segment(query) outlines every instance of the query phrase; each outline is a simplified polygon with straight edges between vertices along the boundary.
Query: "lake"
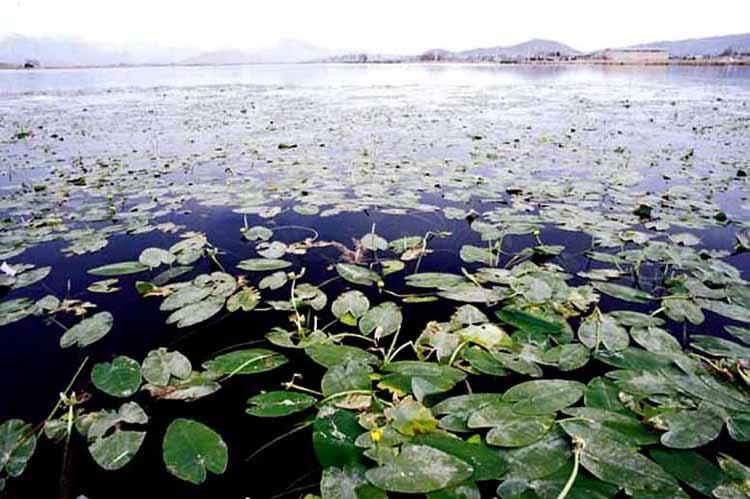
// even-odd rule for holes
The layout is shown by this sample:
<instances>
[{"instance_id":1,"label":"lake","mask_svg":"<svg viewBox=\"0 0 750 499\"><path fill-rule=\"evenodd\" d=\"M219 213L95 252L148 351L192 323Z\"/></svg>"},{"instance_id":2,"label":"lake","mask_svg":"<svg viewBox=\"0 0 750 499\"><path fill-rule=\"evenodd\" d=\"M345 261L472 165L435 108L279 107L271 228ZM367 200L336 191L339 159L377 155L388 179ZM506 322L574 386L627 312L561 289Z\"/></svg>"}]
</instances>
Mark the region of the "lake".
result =
<instances>
[{"instance_id":1,"label":"lake","mask_svg":"<svg viewBox=\"0 0 750 499\"><path fill-rule=\"evenodd\" d=\"M345 494L451 493L443 496L557 497L572 472L577 476L570 497L613 497L627 490L679 498L739 487L720 451L745 460L750 438L750 285L750 67L632 67L417 64L350 65L304 64L251 66L0 70L0 264L0 368L6 392L0 410L0 445L14 460L0 463L0 485L9 497L125 498L139 493L169 497L292 497ZM77 399L55 409L43 432L43 424L69 383ZM289 389L275 402L254 396ZM417 470L395 457L398 451L421 465ZM220 463L203 470L209 453ZM615 455L608 468L595 464Z\"/></svg>"}]
</instances>

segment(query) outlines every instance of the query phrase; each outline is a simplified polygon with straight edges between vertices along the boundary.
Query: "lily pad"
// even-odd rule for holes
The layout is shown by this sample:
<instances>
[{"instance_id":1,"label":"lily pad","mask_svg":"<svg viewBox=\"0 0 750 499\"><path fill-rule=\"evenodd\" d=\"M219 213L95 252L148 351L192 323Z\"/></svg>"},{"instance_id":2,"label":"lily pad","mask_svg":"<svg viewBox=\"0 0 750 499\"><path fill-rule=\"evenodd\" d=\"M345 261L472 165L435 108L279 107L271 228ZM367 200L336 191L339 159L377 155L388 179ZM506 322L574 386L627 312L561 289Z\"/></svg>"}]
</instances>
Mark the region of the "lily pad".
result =
<instances>
[{"instance_id":1,"label":"lily pad","mask_svg":"<svg viewBox=\"0 0 750 499\"><path fill-rule=\"evenodd\" d=\"M174 420L167 429L163 443L163 459L168 471L175 476L183 480L196 484L201 484L207 479L207 471L216 474L223 474L227 468L228 458L228 452L227 447L219 434L203 424L193 420L180 418Z\"/></svg>"},{"instance_id":2,"label":"lily pad","mask_svg":"<svg viewBox=\"0 0 750 499\"><path fill-rule=\"evenodd\" d=\"M468 479L473 474L473 469L468 463L435 448L423 445L405 445L398 456L391 462L384 466L368 470L366 474L367 479L374 485L389 492L410 493L425 493L454 486Z\"/></svg>"},{"instance_id":3,"label":"lily pad","mask_svg":"<svg viewBox=\"0 0 750 499\"><path fill-rule=\"evenodd\" d=\"M287 357L279 353L265 349L245 349L223 354L203 363L204 368L213 373L220 375L252 374L269 371L277 368L287 363L288 361Z\"/></svg>"},{"instance_id":4,"label":"lily pad","mask_svg":"<svg viewBox=\"0 0 750 499\"><path fill-rule=\"evenodd\" d=\"M100 276L115 276L128 275L142 272L148 270L148 266L136 261L126 261L93 268L88 271L89 274Z\"/></svg>"},{"instance_id":5,"label":"lily pad","mask_svg":"<svg viewBox=\"0 0 750 499\"><path fill-rule=\"evenodd\" d=\"M140 386L141 382L141 373L139 363L125 356L118 356L110 363L100 363L95 365L92 370L91 375L92 381L98 389L109 395L117 397L128 397L134 394Z\"/></svg>"},{"instance_id":6,"label":"lily pad","mask_svg":"<svg viewBox=\"0 0 750 499\"><path fill-rule=\"evenodd\" d=\"M299 412L311 407L317 403L317 399L309 395L297 392L285 391L275 391L257 395L247 400L247 402L250 406L245 411L247 414L259 417L278 417L285 416Z\"/></svg>"},{"instance_id":7,"label":"lily pad","mask_svg":"<svg viewBox=\"0 0 750 499\"><path fill-rule=\"evenodd\" d=\"M76 345L82 348L91 344L104 337L112 328L114 319L111 313L107 312L100 312L92 316L84 319L66 331L59 341L62 348L67 348L71 346Z\"/></svg>"}]
</instances>

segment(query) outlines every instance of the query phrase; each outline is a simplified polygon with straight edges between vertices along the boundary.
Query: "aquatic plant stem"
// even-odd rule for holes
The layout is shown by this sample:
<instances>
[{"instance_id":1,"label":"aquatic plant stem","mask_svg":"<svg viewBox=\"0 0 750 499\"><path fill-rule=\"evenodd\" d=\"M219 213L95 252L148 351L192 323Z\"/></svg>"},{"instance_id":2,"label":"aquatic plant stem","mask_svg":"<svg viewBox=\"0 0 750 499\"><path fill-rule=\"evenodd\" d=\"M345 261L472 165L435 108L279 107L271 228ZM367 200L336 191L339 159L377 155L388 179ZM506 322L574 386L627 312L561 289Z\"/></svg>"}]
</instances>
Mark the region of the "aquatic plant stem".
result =
<instances>
[{"instance_id":1,"label":"aquatic plant stem","mask_svg":"<svg viewBox=\"0 0 750 499\"><path fill-rule=\"evenodd\" d=\"M244 460L249 461L254 457L281 440L290 436L297 432L310 426L314 423L311 421L307 421L296 428L273 439L259 448Z\"/></svg>"},{"instance_id":2,"label":"aquatic plant stem","mask_svg":"<svg viewBox=\"0 0 750 499\"><path fill-rule=\"evenodd\" d=\"M577 438L574 438L574 442L576 446L574 450L574 465L571 474L564 487L561 491L557 497L557 499L565 499L569 493L573 486L577 477L579 466L580 456L585 446L585 442Z\"/></svg>"}]
</instances>

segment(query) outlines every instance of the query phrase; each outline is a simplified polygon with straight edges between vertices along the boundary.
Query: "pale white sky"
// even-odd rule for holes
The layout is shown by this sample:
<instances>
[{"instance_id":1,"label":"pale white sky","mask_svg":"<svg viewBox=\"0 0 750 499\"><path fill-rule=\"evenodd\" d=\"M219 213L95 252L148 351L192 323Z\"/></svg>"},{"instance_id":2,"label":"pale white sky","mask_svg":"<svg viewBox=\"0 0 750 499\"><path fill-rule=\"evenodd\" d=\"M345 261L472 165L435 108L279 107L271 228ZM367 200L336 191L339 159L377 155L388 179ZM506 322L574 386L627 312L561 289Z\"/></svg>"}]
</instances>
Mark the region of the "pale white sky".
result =
<instances>
[{"instance_id":1,"label":"pale white sky","mask_svg":"<svg viewBox=\"0 0 750 499\"><path fill-rule=\"evenodd\" d=\"M750 32L750 0L621 0L616 2L604 0L303 0L0 0L0 37L14 33L39 36L66 35L97 42L200 48L207 50L226 48L254 49L272 46L282 39L293 39L332 49L392 53L411 53L437 47L453 50L517 43L532 38L554 39L583 50L661 40Z\"/></svg>"}]
</instances>

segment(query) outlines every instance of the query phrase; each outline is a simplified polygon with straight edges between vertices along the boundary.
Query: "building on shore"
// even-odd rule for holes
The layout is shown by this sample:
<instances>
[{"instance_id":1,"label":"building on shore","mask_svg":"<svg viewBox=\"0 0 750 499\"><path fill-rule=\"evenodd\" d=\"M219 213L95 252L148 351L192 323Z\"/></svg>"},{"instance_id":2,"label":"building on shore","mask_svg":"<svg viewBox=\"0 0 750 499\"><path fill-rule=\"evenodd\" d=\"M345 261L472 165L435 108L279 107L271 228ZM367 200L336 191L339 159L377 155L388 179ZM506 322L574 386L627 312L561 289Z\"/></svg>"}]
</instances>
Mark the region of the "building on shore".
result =
<instances>
[{"instance_id":1,"label":"building on shore","mask_svg":"<svg viewBox=\"0 0 750 499\"><path fill-rule=\"evenodd\" d=\"M589 58L593 60L611 64L669 64L670 54L667 49L657 48L624 48L622 49L608 49L592 54Z\"/></svg>"}]
</instances>

